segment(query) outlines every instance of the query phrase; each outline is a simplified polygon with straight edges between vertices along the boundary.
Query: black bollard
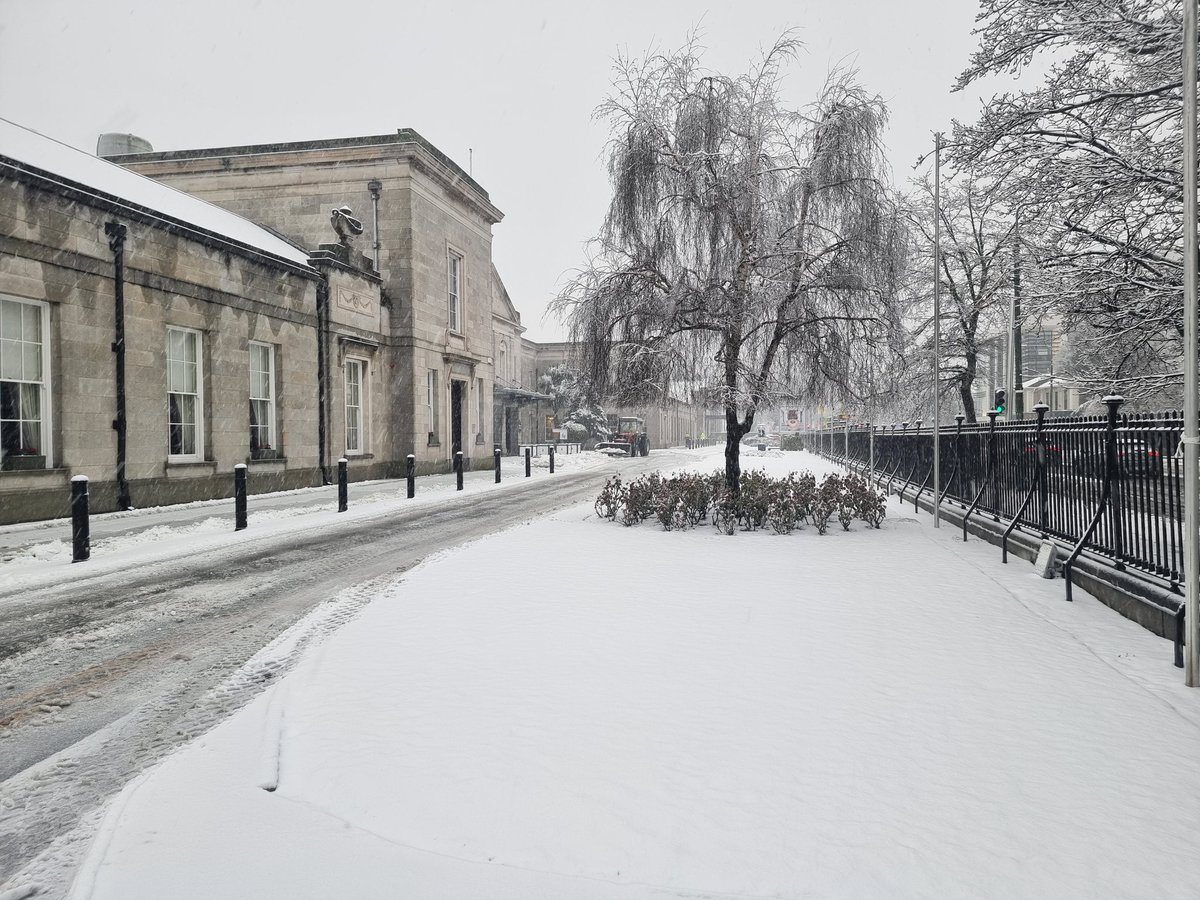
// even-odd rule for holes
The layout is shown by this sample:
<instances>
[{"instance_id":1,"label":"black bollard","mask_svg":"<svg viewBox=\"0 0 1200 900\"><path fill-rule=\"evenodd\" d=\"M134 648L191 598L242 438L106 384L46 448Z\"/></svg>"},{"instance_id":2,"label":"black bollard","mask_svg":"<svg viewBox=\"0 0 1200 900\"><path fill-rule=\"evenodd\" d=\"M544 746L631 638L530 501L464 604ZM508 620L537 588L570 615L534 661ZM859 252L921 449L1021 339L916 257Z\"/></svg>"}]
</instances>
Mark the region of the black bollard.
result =
<instances>
[{"instance_id":1,"label":"black bollard","mask_svg":"<svg viewBox=\"0 0 1200 900\"><path fill-rule=\"evenodd\" d=\"M454 461L454 467L456 475L456 490L460 491L463 490L463 455L462 451L456 451Z\"/></svg>"},{"instance_id":2,"label":"black bollard","mask_svg":"<svg viewBox=\"0 0 1200 900\"><path fill-rule=\"evenodd\" d=\"M406 461L407 498L412 499L415 495L415 456L412 454L408 454Z\"/></svg>"},{"instance_id":3,"label":"black bollard","mask_svg":"<svg viewBox=\"0 0 1200 900\"><path fill-rule=\"evenodd\" d=\"M243 463L235 464L235 531L247 528L247 466Z\"/></svg>"},{"instance_id":4,"label":"black bollard","mask_svg":"<svg viewBox=\"0 0 1200 900\"><path fill-rule=\"evenodd\" d=\"M553 444L549 448L549 473L553 474L555 470L555 448Z\"/></svg>"},{"instance_id":5,"label":"black bollard","mask_svg":"<svg viewBox=\"0 0 1200 900\"><path fill-rule=\"evenodd\" d=\"M338 460L338 512L348 511L348 460L344 457Z\"/></svg>"},{"instance_id":6,"label":"black bollard","mask_svg":"<svg viewBox=\"0 0 1200 900\"><path fill-rule=\"evenodd\" d=\"M87 476L79 475L71 479L71 497L73 562L85 561L90 558L89 486Z\"/></svg>"},{"instance_id":7,"label":"black bollard","mask_svg":"<svg viewBox=\"0 0 1200 900\"><path fill-rule=\"evenodd\" d=\"M524 452L525 466L525 477L531 477L531 447L526 447Z\"/></svg>"},{"instance_id":8,"label":"black bollard","mask_svg":"<svg viewBox=\"0 0 1200 900\"><path fill-rule=\"evenodd\" d=\"M494 453L495 484L501 483L501 448L498 446L494 446Z\"/></svg>"}]
</instances>

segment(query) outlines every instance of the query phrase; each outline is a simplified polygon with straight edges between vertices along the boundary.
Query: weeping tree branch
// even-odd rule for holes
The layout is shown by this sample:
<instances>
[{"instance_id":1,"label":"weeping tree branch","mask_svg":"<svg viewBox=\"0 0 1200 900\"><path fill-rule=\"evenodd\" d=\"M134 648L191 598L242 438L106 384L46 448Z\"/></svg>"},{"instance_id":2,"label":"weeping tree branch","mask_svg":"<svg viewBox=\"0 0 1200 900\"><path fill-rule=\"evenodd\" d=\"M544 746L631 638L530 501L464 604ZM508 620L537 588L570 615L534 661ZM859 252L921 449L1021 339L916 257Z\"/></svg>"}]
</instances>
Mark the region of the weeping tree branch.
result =
<instances>
[{"instance_id":1,"label":"weeping tree branch","mask_svg":"<svg viewBox=\"0 0 1200 900\"><path fill-rule=\"evenodd\" d=\"M724 406L727 428L726 479L734 493L740 483L739 443L763 407L780 397L850 395L874 352L892 345L888 334L898 326L897 293L904 269L908 235L889 187L880 139L887 117L881 99L863 91L850 71L834 71L816 100L801 112L787 108L779 96L779 79L800 45L785 33L745 75L707 72L694 41L675 53L616 60L613 93L595 112L611 129L606 153L613 199L591 248L592 258L554 302L580 346L584 375L606 395L623 402L646 402L681 382L704 385L709 400Z\"/></svg>"}]
</instances>

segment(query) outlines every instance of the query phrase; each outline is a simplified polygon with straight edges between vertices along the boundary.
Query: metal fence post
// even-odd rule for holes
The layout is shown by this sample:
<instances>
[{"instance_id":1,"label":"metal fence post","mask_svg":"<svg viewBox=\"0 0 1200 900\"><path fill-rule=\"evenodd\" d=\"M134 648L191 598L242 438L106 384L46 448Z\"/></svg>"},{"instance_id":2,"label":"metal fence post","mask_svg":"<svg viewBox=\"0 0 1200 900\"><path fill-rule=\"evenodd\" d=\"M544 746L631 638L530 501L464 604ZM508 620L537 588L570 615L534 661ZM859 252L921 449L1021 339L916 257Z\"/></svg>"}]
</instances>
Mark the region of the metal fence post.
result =
<instances>
[{"instance_id":1,"label":"metal fence post","mask_svg":"<svg viewBox=\"0 0 1200 900\"><path fill-rule=\"evenodd\" d=\"M965 418L965 414L959 413L955 415L956 426L954 450L955 457L954 462L954 469L950 480L947 484L947 493L949 493L949 489L954 480L957 479L959 485L959 489L962 490L962 455L961 451L962 433L962 429Z\"/></svg>"},{"instance_id":2,"label":"metal fence post","mask_svg":"<svg viewBox=\"0 0 1200 900\"><path fill-rule=\"evenodd\" d=\"M874 442L876 426L868 422L869 462L870 479L873 485L875 478L875 465Z\"/></svg>"},{"instance_id":3,"label":"metal fence post","mask_svg":"<svg viewBox=\"0 0 1200 900\"><path fill-rule=\"evenodd\" d=\"M460 491L463 490L463 452L460 450L455 453L453 466L456 476L456 490Z\"/></svg>"},{"instance_id":4,"label":"metal fence post","mask_svg":"<svg viewBox=\"0 0 1200 900\"><path fill-rule=\"evenodd\" d=\"M1119 571L1123 571L1125 567L1123 560L1124 554L1122 473L1118 459L1116 431L1119 408L1124 401L1123 396L1111 395L1102 399L1108 408L1107 417L1105 462L1106 468L1105 479L1110 483L1110 510L1115 556L1115 568Z\"/></svg>"},{"instance_id":5,"label":"metal fence post","mask_svg":"<svg viewBox=\"0 0 1200 900\"><path fill-rule=\"evenodd\" d=\"M531 453L532 451L530 447L526 447L524 452L525 474L527 478L531 477Z\"/></svg>"},{"instance_id":6,"label":"metal fence post","mask_svg":"<svg viewBox=\"0 0 1200 900\"><path fill-rule=\"evenodd\" d=\"M493 451L494 457L495 483L501 483L501 449L499 446L495 446Z\"/></svg>"},{"instance_id":7,"label":"metal fence post","mask_svg":"<svg viewBox=\"0 0 1200 900\"><path fill-rule=\"evenodd\" d=\"M338 460L338 512L345 512L348 508L348 459L343 457Z\"/></svg>"},{"instance_id":8,"label":"metal fence post","mask_svg":"<svg viewBox=\"0 0 1200 900\"><path fill-rule=\"evenodd\" d=\"M1174 665L1178 668L1185 668L1184 655L1186 620L1186 604L1181 604L1175 615L1174 656Z\"/></svg>"},{"instance_id":9,"label":"metal fence post","mask_svg":"<svg viewBox=\"0 0 1200 900\"><path fill-rule=\"evenodd\" d=\"M988 457L990 497L994 520L999 522L998 508L999 504L996 444L996 419L999 414L997 410L991 410L987 413L989 420Z\"/></svg>"},{"instance_id":10,"label":"metal fence post","mask_svg":"<svg viewBox=\"0 0 1200 900\"><path fill-rule=\"evenodd\" d=\"M87 561L90 557L89 483L86 475L76 475L71 480L72 545L72 562Z\"/></svg>"},{"instance_id":11,"label":"metal fence post","mask_svg":"<svg viewBox=\"0 0 1200 900\"><path fill-rule=\"evenodd\" d=\"M555 469L555 445L549 445L549 473L554 475Z\"/></svg>"},{"instance_id":12,"label":"metal fence post","mask_svg":"<svg viewBox=\"0 0 1200 900\"><path fill-rule=\"evenodd\" d=\"M1038 501L1039 510L1038 515L1040 537L1046 539L1048 532L1048 502L1047 453L1044 431L1045 417L1049 409L1048 405L1044 403L1037 403L1034 408L1037 419L1036 424L1037 455Z\"/></svg>"},{"instance_id":13,"label":"metal fence post","mask_svg":"<svg viewBox=\"0 0 1200 900\"><path fill-rule=\"evenodd\" d=\"M239 463L234 466L235 483L234 487L235 493L235 530L244 530L247 526L247 467L245 463Z\"/></svg>"},{"instance_id":14,"label":"metal fence post","mask_svg":"<svg viewBox=\"0 0 1200 900\"><path fill-rule=\"evenodd\" d=\"M415 458L414 454L408 454L406 460L406 492L408 500L414 498L415 494Z\"/></svg>"}]
</instances>

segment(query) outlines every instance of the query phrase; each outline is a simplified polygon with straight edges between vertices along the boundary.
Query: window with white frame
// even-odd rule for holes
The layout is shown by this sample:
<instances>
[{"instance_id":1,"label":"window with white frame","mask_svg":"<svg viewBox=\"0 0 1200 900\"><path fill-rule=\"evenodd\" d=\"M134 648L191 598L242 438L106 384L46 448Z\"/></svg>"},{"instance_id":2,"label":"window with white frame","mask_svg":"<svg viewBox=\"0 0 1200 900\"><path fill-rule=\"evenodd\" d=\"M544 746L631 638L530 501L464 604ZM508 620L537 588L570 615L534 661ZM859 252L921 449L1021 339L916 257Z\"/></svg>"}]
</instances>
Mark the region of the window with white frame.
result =
<instances>
[{"instance_id":1,"label":"window with white frame","mask_svg":"<svg viewBox=\"0 0 1200 900\"><path fill-rule=\"evenodd\" d=\"M454 332L462 332L462 295L461 290L463 259L461 255L452 250L448 250L447 262L449 318L449 329Z\"/></svg>"},{"instance_id":2,"label":"window with white frame","mask_svg":"<svg viewBox=\"0 0 1200 900\"><path fill-rule=\"evenodd\" d=\"M438 442L440 429L440 408L438 388L438 371L432 369L427 371L427 408L429 427L430 444Z\"/></svg>"},{"instance_id":3,"label":"window with white frame","mask_svg":"<svg viewBox=\"0 0 1200 900\"><path fill-rule=\"evenodd\" d=\"M48 307L41 303L0 297L0 469L43 468L47 466L48 344L46 339Z\"/></svg>"},{"instance_id":4,"label":"window with white frame","mask_svg":"<svg viewBox=\"0 0 1200 900\"><path fill-rule=\"evenodd\" d=\"M270 344L251 342L249 346L249 406L250 450L252 456L277 455L275 385L274 347Z\"/></svg>"},{"instance_id":5,"label":"window with white frame","mask_svg":"<svg viewBox=\"0 0 1200 900\"><path fill-rule=\"evenodd\" d=\"M346 432L346 454L365 454L365 405L366 361L348 358L344 365Z\"/></svg>"},{"instance_id":6,"label":"window with white frame","mask_svg":"<svg viewBox=\"0 0 1200 900\"><path fill-rule=\"evenodd\" d=\"M167 328L167 391L169 430L168 459L199 460L203 456L202 397L203 377L201 355L201 337L199 332L189 329Z\"/></svg>"}]
</instances>

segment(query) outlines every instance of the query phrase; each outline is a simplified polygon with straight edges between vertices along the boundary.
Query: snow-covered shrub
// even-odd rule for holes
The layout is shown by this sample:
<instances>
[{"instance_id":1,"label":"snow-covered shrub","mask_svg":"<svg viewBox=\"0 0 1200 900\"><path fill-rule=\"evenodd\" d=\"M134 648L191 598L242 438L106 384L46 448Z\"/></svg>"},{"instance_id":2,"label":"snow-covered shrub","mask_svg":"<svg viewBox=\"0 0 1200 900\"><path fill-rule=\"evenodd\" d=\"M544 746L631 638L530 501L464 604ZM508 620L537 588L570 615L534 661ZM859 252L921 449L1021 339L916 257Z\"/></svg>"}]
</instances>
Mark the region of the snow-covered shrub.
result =
<instances>
[{"instance_id":1,"label":"snow-covered shrub","mask_svg":"<svg viewBox=\"0 0 1200 900\"><path fill-rule=\"evenodd\" d=\"M778 534L789 534L799 525L800 521L795 504L786 499L780 498L772 502L768 509L767 520L774 532Z\"/></svg>"},{"instance_id":2,"label":"snow-covered shrub","mask_svg":"<svg viewBox=\"0 0 1200 900\"><path fill-rule=\"evenodd\" d=\"M759 469L742 473L740 482L741 494L739 501L739 510L740 518L746 530L754 531L765 524L769 508L774 498L776 483Z\"/></svg>"},{"instance_id":3,"label":"snow-covered shrub","mask_svg":"<svg viewBox=\"0 0 1200 900\"><path fill-rule=\"evenodd\" d=\"M712 522L716 529L727 535L732 535L736 532L740 518L739 505L736 499L723 487L714 497L712 507Z\"/></svg>"},{"instance_id":4,"label":"snow-covered shrub","mask_svg":"<svg viewBox=\"0 0 1200 900\"><path fill-rule=\"evenodd\" d=\"M655 503L655 515L665 530L681 530L693 527L707 518L712 501L713 487L711 478L693 474L684 474L659 481Z\"/></svg>"},{"instance_id":5,"label":"snow-covered shrub","mask_svg":"<svg viewBox=\"0 0 1200 900\"><path fill-rule=\"evenodd\" d=\"M819 534L825 534L830 520L839 509L841 505L841 477L834 472L825 477L816 490L810 517Z\"/></svg>"},{"instance_id":6,"label":"snow-covered shrub","mask_svg":"<svg viewBox=\"0 0 1200 900\"><path fill-rule=\"evenodd\" d=\"M753 531L768 524L776 534L789 534L809 520L822 535L835 515L846 531L855 517L878 529L885 513L885 498L864 477L853 475L828 474L819 484L812 472L793 473L782 479L771 479L759 470L742 473L739 496L735 496L725 489L723 472L716 472L706 476L687 474L666 478L654 472L625 484L615 475L605 484L594 504L598 517L611 520L618 518L628 527L654 517L665 531L691 529L708 517L716 529L730 535L739 529Z\"/></svg>"},{"instance_id":7,"label":"snow-covered shrub","mask_svg":"<svg viewBox=\"0 0 1200 900\"><path fill-rule=\"evenodd\" d=\"M786 451L798 451L804 449L802 436L798 434L786 434L781 438L780 449Z\"/></svg>"},{"instance_id":8,"label":"snow-covered shrub","mask_svg":"<svg viewBox=\"0 0 1200 900\"><path fill-rule=\"evenodd\" d=\"M878 529L886 514L886 495L876 490L869 481L861 476L848 476L846 480L853 499L854 509L854 514L868 525Z\"/></svg>"},{"instance_id":9,"label":"snow-covered shrub","mask_svg":"<svg viewBox=\"0 0 1200 900\"><path fill-rule=\"evenodd\" d=\"M595 502L594 507L597 516L610 521L614 520L624 505L625 490L619 475L613 475L605 484Z\"/></svg>"},{"instance_id":10,"label":"snow-covered shrub","mask_svg":"<svg viewBox=\"0 0 1200 900\"><path fill-rule=\"evenodd\" d=\"M634 479L629 484L624 494L622 510L622 522L627 526L638 524L654 515L657 498L663 480L657 472Z\"/></svg>"}]
</instances>

